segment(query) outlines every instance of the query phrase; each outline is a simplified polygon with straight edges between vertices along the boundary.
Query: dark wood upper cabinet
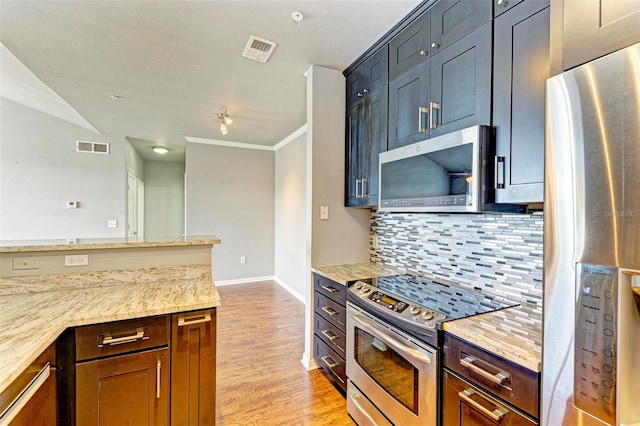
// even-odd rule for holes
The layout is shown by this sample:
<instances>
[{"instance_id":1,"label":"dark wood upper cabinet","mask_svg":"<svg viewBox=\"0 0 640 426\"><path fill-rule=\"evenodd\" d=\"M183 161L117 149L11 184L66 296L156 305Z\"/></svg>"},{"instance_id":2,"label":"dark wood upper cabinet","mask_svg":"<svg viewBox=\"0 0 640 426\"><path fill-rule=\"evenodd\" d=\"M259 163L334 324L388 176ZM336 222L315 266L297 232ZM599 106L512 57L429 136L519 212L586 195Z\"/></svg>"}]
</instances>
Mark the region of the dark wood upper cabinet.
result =
<instances>
[{"instance_id":1,"label":"dark wood upper cabinet","mask_svg":"<svg viewBox=\"0 0 640 426\"><path fill-rule=\"evenodd\" d=\"M493 16L496 17L500 15L510 9L525 0L494 0L494 11Z\"/></svg>"},{"instance_id":2,"label":"dark wood upper cabinet","mask_svg":"<svg viewBox=\"0 0 640 426\"><path fill-rule=\"evenodd\" d=\"M634 0L610 0L590 1L564 0L564 69L567 70L636 43L640 41L640 1Z\"/></svg>"},{"instance_id":3,"label":"dark wood upper cabinet","mask_svg":"<svg viewBox=\"0 0 640 426\"><path fill-rule=\"evenodd\" d=\"M429 136L433 137L475 125L491 125L491 77L492 55L492 24L489 22L452 44L431 58L429 118L430 127Z\"/></svg>"},{"instance_id":4,"label":"dark wood upper cabinet","mask_svg":"<svg viewBox=\"0 0 640 426\"><path fill-rule=\"evenodd\" d=\"M435 55L440 51L471 32L485 23L491 20L493 7L492 0L475 0L471 1L463 0L440 0L430 9L431 13L431 56Z\"/></svg>"},{"instance_id":5,"label":"dark wood upper cabinet","mask_svg":"<svg viewBox=\"0 0 640 426\"><path fill-rule=\"evenodd\" d=\"M430 62L426 61L389 83L389 112L388 145L390 150L396 148L423 140L429 137L428 128L428 117L430 76Z\"/></svg>"},{"instance_id":6,"label":"dark wood upper cabinet","mask_svg":"<svg viewBox=\"0 0 640 426\"><path fill-rule=\"evenodd\" d=\"M378 154L387 150L388 73L388 50L384 48L374 54L351 73L347 77L347 103L345 185L345 206L365 207L378 205Z\"/></svg>"},{"instance_id":7,"label":"dark wood upper cabinet","mask_svg":"<svg viewBox=\"0 0 640 426\"><path fill-rule=\"evenodd\" d=\"M495 19L493 118L496 134L496 147L497 187L495 191L495 199L497 203L530 203L543 201L544 160L544 133L545 81L550 75L550 52L549 48L550 20L549 0L527 0Z\"/></svg>"},{"instance_id":8,"label":"dark wood upper cabinet","mask_svg":"<svg viewBox=\"0 0 640 426\"><path fill-rule=\"evenodd\" d=\"M431 33L430 26L431 14L428 10L410 24L389 42L389 80L393 80L427 59L430 55L431 45L430 39Z\"/></svg>"}]
</instances>

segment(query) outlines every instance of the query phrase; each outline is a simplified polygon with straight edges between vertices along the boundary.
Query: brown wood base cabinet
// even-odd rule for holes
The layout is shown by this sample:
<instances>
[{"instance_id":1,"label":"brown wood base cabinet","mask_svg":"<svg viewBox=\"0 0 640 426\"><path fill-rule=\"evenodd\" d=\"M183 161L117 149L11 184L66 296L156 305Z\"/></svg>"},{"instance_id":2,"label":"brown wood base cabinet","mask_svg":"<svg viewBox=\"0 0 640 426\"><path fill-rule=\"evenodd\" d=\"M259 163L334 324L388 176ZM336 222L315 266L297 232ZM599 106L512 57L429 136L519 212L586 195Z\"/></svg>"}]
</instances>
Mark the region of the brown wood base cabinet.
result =
<instances>
[{"instance_id":1,"label":"brown wood base cabinet","mask_svg":"<svg viewBox=\"0 0 640 426\"><path fill-rule=\"evenodd\" d=\"M168 425L169 373L169 350L166 348L101 359L80 364L76 368L77 392L77 424L85 426L136 425L162 426Z\"/></svg>"},{"instance_id":2,"label":"brown wood base cabinet","mask_svg":"<svg viewBox=\"0 0 640 426\"><path fill-rule=\"evenodd\" d=\"M187 426L206 426L215 424L216 340L216 310L208 310L174 315L172 317L172 331L171 348L172 358L171 381L171 424Z\"/></svg>"}]
</instances>

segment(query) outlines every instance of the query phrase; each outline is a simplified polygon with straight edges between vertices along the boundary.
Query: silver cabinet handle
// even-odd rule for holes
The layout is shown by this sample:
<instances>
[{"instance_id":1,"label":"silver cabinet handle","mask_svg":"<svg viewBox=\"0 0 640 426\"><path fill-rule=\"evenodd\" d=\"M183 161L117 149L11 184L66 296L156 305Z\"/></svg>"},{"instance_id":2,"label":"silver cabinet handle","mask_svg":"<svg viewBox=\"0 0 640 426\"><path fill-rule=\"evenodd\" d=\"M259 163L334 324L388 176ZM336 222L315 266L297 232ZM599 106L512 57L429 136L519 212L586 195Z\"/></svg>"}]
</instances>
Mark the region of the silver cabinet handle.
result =
<instances>
[{"instance_id":1,"label":"silver cabinet handle","mask_svg":"<svg viewBox=\"0 0 640 426\"><path fill-rule=\"evenodd\" d=\"M361 195L362 193L362 198L367 198L368 196L368 191L365 191L365 184L368 184L368 179L366 178L364 178L361 180L362 184L362 188Z\"/></svg>"},{"instance_id":2,"label":"silver cabinet handle","mask_svg":"<svg viewBox=\"0 0 640 426\"><path fill-rule=\"evenodd\" d=\"M321 333L331 341L332 341L338 338L338 337L329 330L322 330Z\"/></svg>"},{"instance_id":3,"label":"silver cabinet handle","mask_svg":"<svg viewBox=\"0 0 640 426\"><path fill-rule=\"evenodd\" d=\"M8 407L4 412L0 413L0 425L9 425L13 420L21 411L24 407L34 396L49 378L51 374L51 368L50 363L46 363L44 367L40 371L20 394Z\"/></svg>"},{"instance_id":4,"label":"silver cabinet handle","mask_svg":"<svg viewBox=\"0 0 640 426\"><path fill-rule=\"evenodd\" d=\"M471 395L475 394L477 395L487 402L491 403L473 390L469 388L465 390L458 393L458 396L463 400L469 404L478 411L496 421L500 421L503 417L509 413L508 411L503 408L493 404L496 407L495 410L491 411L472 399L471 400Z\"/></svg>"},{"instance_id":5,"label":"silver cabinet handle","mask_svg":"<svg viewBox=\"0 0 640 426\"><path fill-rule=\"evenodd\" d=\"M190 316L186 316L180 315L178 318L178 326L181 327L186 325L190 325L202 323L211 322L211 315L208 311L207 313L202 313Z\"/></svg>"},{"instance_id":6,"label":"silver cabinet handle","mask_svg":"<svg viewBox=\"0 0 640 426\"><path fill-rule=\"evenodd\" d=\"M432 48L438 49L440 48L440 44L436 42L433 42L431 45Z\"/></svg>"},{"instance_id":7,"label":"silver cabinet handle","mask_svg":"<svg viewBox=\"0 0 640 426\"><path fill-rule=\"evenodd\" d=\"M332 369L338 366L338 364L329 356L322 356L321 359L328 367Z\"/></svg>"},{"instance_id":8,"label":"silver cabinet handle","mask_svg":"<svg viewBox=\"0 0 640 426\"><path fill-rule=\"evenodd\" d=\"M505 183L506 169L505 171L506 164L505 157L496 155L494 164L495 172L494 170L495 184L495 189L505 189Z\"/></svg>"},{"instance_id":9,"label":"silver cabinet handle","mask_svg":"<svg viewBox=\"0 0 640 426\"><path fill-rule=\"evenodd\" d=\"M138 329L134 330L136 334L128 334L117 337L113 337L110 333L105 333L102 337L102 341L98 345L100 348L106 345L111 346L122 344L135 342L141 340L145 340L149 339L145 335L144 329Z\"/></svg>"},{"instance_id":10,"label":"silver cabinet handle","mask_svg":"<svg viewBox=\"0 0 640 426\"><path fill-rule=\"evenodd\" d=\"M497 4L504 7L508 6L508 2L505 0L497 0Z\"/></svg>"},{"instance_id":11,"label":"silver cabinet handle","mask_svg":"<svg viewBox=\"0 0 640 426\"><path fill-rule=\"evenodd\" d=\"M428 51L424 50L420 50L419 54L422 56L428 56L429 52L428 54Z\"/></svg>"},{"instance_id":12,"label":"silver cabinet handle","mask_svg":"<svg viewBox=\"0 0 640 426\"><path fill-rule=\"evenodd\" d=\"M156 380L157 378L156 387L156 398L160 400L161 386L161 361L157 359L156 372Z\"/></svg>"},{"instance_id":13,"label":"silver cabinet handle","mask_svg":"<svg viewBox=\"0 0 640 426\"><path fill-rule=\"evenodd\" d=\"M509 373L500 371L494 374L476 365L477 358L469 355L459 361L462 366L467 368L479 375L498 385L503 385L505 381L511 377ZM492 366L493 368L498 369Z\"/></svg>"},{"instance_id":14,"label":"silver cabinet handle","mask_svg":"<svg viewBox=\"0 0 640 426\"><path fill-rule=\"evenodd\" d=\"M324 306L320 308L329 315L332 316L333 316L337 314L337 312L331 308Z\"/></svg>"},{"instance_id":15,"label":"silver cabinet handle","mask_svg":"<svg viewBox=\"0 0 640 426\"><path fill-rule=\"evenodd\" d=\"M339 290L331 286L322 285L321 287L325 290L331 293L335 293L339 291Z\"/></svg>"},{"instance_id":16,"label":"silver cabinet handle","mask_svg":"<svg viewBox=\"0 0 640 426\"><path fill-rule=\"evenodd\" d=\"M418 108L419 112L418 113L418 131L421 133L425 133L427 132L427 128L423 126L422 120L423 116L423 114L427 114L428 113L428 109L426 107L420 106Z\"/></svg>"},{"instance_id":17,"label":"silver cabinet handle","mask_svg":"<svg viewBox=\"0 0 640 426\"><path fill-rule=\"evenodd\" d=\"M356 179L356 198L361 198L361 196L359 190L361 179Z\"/></svg>"},{"instance_id":18,"label":"silver cabinet handle","mask_svg":"<svg viewBox=\"0 0 640 426\"><path fill-rule=\"evenodd\" d=\"M434 114L434 109L439 110L440 106L439 103L434 102L430 102L429 111L429 125L430 129L436 129L438 128L437 119L435 123L434 122L433 118Z\"/></svg>"}]
</instances>

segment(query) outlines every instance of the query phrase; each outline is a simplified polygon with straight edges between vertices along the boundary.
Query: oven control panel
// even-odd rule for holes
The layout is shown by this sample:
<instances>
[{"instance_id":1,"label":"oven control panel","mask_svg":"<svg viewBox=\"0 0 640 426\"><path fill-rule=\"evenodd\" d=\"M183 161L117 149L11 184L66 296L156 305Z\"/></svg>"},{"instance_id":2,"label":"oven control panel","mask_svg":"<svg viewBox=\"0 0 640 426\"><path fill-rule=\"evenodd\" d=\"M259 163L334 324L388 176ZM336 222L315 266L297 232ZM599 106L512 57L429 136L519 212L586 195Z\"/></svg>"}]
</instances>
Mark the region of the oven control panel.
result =
<instances>
[{"instance_id":1,"label":"oven control panel","mask_svg":"<svg viewBox=\"0 0 640 426\"><path fill-rule=\"evenodd\" d=\"M348 289L353 294L358 296L359 300L369 306L374 306L379 310L384 311L386 315L390 315L424 329L430 330L434 330L437 324L446 319L447 315L430 309L403 298L397 295L385 292L367 283L361 282L357 282Z\"/></svg>"}]
</instances>

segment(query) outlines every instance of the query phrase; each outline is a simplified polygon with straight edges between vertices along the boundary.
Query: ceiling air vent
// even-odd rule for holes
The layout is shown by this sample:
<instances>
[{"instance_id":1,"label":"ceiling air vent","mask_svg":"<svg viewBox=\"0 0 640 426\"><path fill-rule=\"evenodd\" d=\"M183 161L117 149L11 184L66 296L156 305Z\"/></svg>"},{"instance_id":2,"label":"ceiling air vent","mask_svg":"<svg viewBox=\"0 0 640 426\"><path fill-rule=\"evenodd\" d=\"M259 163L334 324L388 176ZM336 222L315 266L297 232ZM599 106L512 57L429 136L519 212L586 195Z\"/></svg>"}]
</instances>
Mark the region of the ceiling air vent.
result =
<instances>
[{"instance_id":1,"label":"ceiling air vent","mask_svg":"<svg viewBox=\"0 0 640 426\"><path fill-rule=\"evenodd\" d=\"M109 143L104 143L85 141L76 141L76 151L79 152L95 153L102 154L109 154Z\"/></svg>"},{"instance_id":2,"label":"ceiling air vent","mask_svg":"<svg viewBox=\"0 0 640 426\"><path fill-rule=\"evenodd\" d=\"M267 62L274 50L277 45L277 43L252 35L251 35L243 52L242 56L250 59L265 63Z\"/></svg>"}]
</instances>

